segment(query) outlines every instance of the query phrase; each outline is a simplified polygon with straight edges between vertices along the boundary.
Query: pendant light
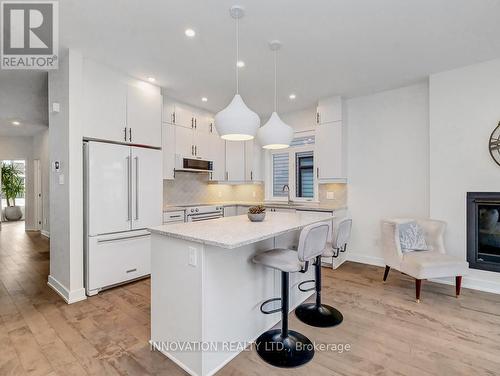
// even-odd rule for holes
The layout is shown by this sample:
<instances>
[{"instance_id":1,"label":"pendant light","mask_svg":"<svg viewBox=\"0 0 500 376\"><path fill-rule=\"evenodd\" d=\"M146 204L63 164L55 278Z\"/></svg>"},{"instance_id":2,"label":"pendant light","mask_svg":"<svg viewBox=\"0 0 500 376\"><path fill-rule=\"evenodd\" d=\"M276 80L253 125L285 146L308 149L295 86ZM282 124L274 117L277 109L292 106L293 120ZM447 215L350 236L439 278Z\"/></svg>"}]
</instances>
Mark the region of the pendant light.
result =
<instances>
[{"instance_id":1,"label":"pendant light","mask_svg":"<svg viewBox=\"0 0 500 376\"><path fill-rule=\"evenodd\" d=\"M277 52L281 47L281 43L276 40L269 43L270 48L274 53L274 110L266 124L258 130L258 136L260 143L264 149L281 149L289 147L294 135L294 129L281 120L277 113Z\"/></svg>"},{"instance_id":2,"label":"pendant light","mask_svg":"<svg viewBox=\"0 0 500 376\"><path fill-rule=\"evenodd\" d=\"M260 126L260 119L258 115L248 108L239 94L239 69L236 64L239 62L239 19L244 16L244 9L239 6L234 6L230 8L230 14L236 21L236 61L235 65L236 71L236 94L230 104L225 108L216 114L215 119L215 126L219 135L223 139L233 141L239 141L250 140L255 137Z\"/></svg>"}]
</instances>

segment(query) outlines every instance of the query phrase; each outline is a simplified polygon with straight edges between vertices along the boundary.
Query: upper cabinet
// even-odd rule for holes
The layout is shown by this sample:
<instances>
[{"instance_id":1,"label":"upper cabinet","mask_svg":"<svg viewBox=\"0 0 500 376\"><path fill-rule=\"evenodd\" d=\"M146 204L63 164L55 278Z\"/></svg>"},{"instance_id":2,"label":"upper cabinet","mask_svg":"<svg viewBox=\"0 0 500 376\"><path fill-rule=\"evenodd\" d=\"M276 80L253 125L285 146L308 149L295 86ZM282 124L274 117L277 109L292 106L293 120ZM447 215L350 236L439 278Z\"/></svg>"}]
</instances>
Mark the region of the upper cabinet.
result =
<instances>
[{"instance_id":1,"label":"upper cabinet","mask_svg":"<svg viewBox=\"0 0 500 376\"><path fill-rule=\"evenodd\" d=\"M256 182L263 181L263 170L262 147L256 139L245 141L245 180L251 182Z\"/></svg>"},{"instance_id":2,"label":"upper cabinet","mask_svg":"<svg viewBox=\"0 0 500 376\"><path fill-rule=\"evenodd\" d=\"M342 120L342 101L340 96L336 96L328 98L319 100L318 103L316 115L316 124L323 124Z\"/></svg>"},{"instance_id":3,"label":"upper cabinet","mask_svg":"<svg viewBox=\"0 0 500 376\"><path fill-rule=\"evenodd\" d=\"M161 147L161 93L159 88L150 84L122 75L105 66L101 65L90 60L85 60L83 66L83 137L110 141Z\"/></svg>"},{"instance_id":4,"label":"upper cabinet","mask_svg":"<svg viewBox=\"0 0 500 376\"><path fill-rule=\"evenodd\" d=\"M225 180L231 182L242 182L246 180L245 177L245 141L226 141L226 155L225 159L226 167L226 175Z\"/></svg>"},{"instance_id":5,"label":"upper cabinet","mask_svg":"<svg viewBox=\"0 0 500 376\"><path fill-rule=\"evenodd\" d=\"M319 183L343 183L347 182L347 134L344 121L342 119L342 101L340 97L334 97L319 101L318 107L318 124L315 130L315 156L316 178Z\"/></svg>"},{"instance_id":6,"label":"upper cabinet","mask_svg":"<svg viewBox=\"0 0 500 376\"><path fill-rule=\"evenodd\" d=\"M161 114L162 98L160 92L154 87L145 83L137 86L128 85L127 96L127 124L129 136L129 142L136 144L160 146L161 134Z\"/></svg>"},{"instance_id":7,"label":"upper cabinet","mask_svg":"<svg viewBox=\"0 0 500 376\"><path fill-rule=\"evenodd\" d=\"M83 134L85 137L123 142L128 141L127 122L127 85L120 80L120 76L115 72L94 62L86 59L83 66Z\"/></svg>"}]
</instances>

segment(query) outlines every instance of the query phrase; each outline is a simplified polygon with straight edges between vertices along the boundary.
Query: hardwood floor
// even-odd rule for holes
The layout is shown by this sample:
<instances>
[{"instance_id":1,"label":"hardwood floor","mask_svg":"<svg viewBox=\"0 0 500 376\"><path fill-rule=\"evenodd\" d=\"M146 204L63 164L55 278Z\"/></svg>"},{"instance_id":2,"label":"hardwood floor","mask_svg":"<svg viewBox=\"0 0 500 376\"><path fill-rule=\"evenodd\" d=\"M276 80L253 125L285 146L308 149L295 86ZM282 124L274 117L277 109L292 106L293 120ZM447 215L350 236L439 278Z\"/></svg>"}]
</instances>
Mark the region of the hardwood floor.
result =
<instances>
[{"instance_id":1,"label":"hardwood floor","mask_svg":"<svg viewBox=\"0 0 500 376\"><path fill-rule=\"evenodd\" d=\"M383 268L347 262L338 270L323 269L323 299L344 313L344 322L336 328L311 328L299 322L294 315L290 315L290 328L303 333L318 344L349 344L352 350L341 353L329 351L317 352L312 362L301 368L289 370L270 367L261 361L254 351L243 352L219 372L218 375L473 375L500 375L500 296L464 289L460 298L456 300L454 287L423 281L421 304L414 301L414 280L392 270L386 283L382 283ZM4 223L0 235L0 375L185 375L183 371L162 355L149 349L149 279L110 290L81 302L68 305L47 286L49 263L48 240L35 233L25 233L23 223Z\"/></svg>"}]
</instances>

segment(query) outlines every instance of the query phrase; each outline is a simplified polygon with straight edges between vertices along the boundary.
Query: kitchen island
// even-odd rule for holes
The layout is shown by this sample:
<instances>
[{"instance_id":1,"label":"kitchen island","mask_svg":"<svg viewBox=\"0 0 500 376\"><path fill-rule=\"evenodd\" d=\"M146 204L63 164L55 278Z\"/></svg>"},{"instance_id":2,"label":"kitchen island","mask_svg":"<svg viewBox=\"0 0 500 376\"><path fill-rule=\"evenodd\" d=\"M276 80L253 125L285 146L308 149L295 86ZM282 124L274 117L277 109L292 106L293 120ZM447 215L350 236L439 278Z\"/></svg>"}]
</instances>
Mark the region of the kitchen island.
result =
<instances>
[{"instance_id":1,"label":"kitchen island","mask_svg":"<svg viewBox=\"0 0 500 376\"><path fill-rule=\"evenodd\" d=\"M286 248L297 243L300 230L307 225L333 219L332 213L284 213L272 212L267 214L265 221L253 223L244 215L199 222L173 224L152 228L151 279L151 339L154 349L160 351L189 373L193 375L212 375L243 350L261 334L279 322L280 314L265 315L260 312L260 304L267 299L280 296L280 272L252 263L252 258L256 253L275 248ZM291 311L314 292L300 292L297 286L301 281L314 278L314 268L309 268L307 273L291 273L290 278L290 307Z\"/></svg>"}]
</instances>

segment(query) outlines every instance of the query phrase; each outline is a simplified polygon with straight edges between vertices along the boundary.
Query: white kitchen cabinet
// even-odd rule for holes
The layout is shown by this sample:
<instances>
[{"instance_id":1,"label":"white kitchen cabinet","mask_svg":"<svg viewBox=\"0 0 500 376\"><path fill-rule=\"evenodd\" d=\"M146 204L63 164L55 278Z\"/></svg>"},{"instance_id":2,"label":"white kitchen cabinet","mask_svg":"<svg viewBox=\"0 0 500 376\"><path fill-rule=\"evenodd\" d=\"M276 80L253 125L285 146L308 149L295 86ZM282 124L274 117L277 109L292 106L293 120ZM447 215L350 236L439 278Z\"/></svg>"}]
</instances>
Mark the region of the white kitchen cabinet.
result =
<instances>
[{"instance_id":1,"label":"white kitchen cabinet","mask_svg":"<svg viewBox=\"0 0 500 376\"><path fill-rule=\"evenodd\" d=\"M174 108L174 114L173 116L174 124L182 126L189 128L194 128L194 121L192 124L193 115L193 111L192 107L182 103L175 103Z\"/></svg>"},{"instance_id":2,"label":"white kitchen cabinet","mask_svg":"<svg viewBox=\"0 0 500 376\"><path fill-rule=\"evenodd\" d=\"M163 165L163 179L167 179L169 180L174 179L175 159L176 142L175 135L175 125L167 123L162 124L162 143Z\"/></svg>"},{"instance_id":3,"label":"white kitchen cabinet","mask_svg":"<svg viewBox=\"0 0 500 376\"><path fill-rule=\"evenodd\" d=\"M226 181L245 181L245 142L241 141L226 141Z\"/></svg>"},{"instance_id":4,"label":"white kitchen cabinet","mask_svg":"<svg viewBox=\"0 0 500 376\"><path fill-rule=\"evenodd\" d=\"M281 208L271 207L267 209L271 212L275 212L290 213L294 213L296 210L293 208Z\"/></svg>"},{"instance_id":5,"label":"white kitchen cabinet","mask_svg":"<svg viewBox=\"0 0 500 376\"><path fill-rule=\"evenodd\" d=\"M86 59L83 64L82 74L83 88L82 112L83 120L83 134L85 138L145 145L159 147L161 143L161 126L162 100L159 88L155 86L120 74L105 66Z\"/></svg>"},{"instance_id":6,"label":"white kitchen cabinet","mask_svg":"<svg viewBox=\"0 0 500 376\"><path fill-rule=\"evenodd\" d=\"M319 100L317 108L316 119L316 124L321 124L339 121L343 120L342 119L342 101L340 96L331 97Z\"/></svg>"},{"instance_id":7,"label":"white kitchen cabinet","mask_svg":"<svg viewBox=\"0 0 500 376\"><path fill-rule=\"evenodd\" d=\"M346 154L343 127L342 121L320 124L316 128L315 149L316 178L319 183L338 182L346 182L347 178L346 163Z\"/></svg>"},{"instance_id":8,"label":"white kitchen cabinet","mask_svg":"<svg viewBox=\"0 0 500 376\"><path fill-rule=\"evenodd\" d=\"M209 155L209 160L213 161L213 171L210 175L210 179L214 181L224 181L225 179L226 166L225 157L225 151L226 145L224 140L220 138L216 131L214 126L209 128Z\"/></svg>"},{"instance_id":9,"label":"white kitchen cabinet","mask_svg":"<svg viewBox=\"0 0 500 376\"><path fill-rule=\"evenodd\" d=\"M205 124L201 125L203 126L197 125L193 132L194 156L195 158L208 160L212 158L210 158L210 143L212 138L208 130L208 126Z\"/></svg>"},{"instance_id":10,"label":"white kitchen cabinet","mask_svg":"<svg viewBox=\"0 0 500 376\"><path fill-rule=\"evenodd\" d=\"M262 151L262 147L255 138L254 140L245 141L245 181L263 181Z\"/></svg>"},{"instance_id":11,"label":"white kitchen cabinet","mask_svg":"<svg viewBox=\"0 0 500 376\"><path fill-rule=\"evenodd\" d=\"M193 129L186 127L177 125L175 128L175 153L177 156L189 158L194 158Z\"/></svg>"},{"instance_id":12,"label":"white kitchen cabinet","mask_svg":"<svg viewBox=\"0 0 500 376\"><path fill-rule=\"evenodd\" d=\"M83 109L82 113L83 119L83 137L121 142L126 142L128 138L126 127L127 127L127 87L126 83L120 80L120 76L115 72L94 62L89 60L85 60L83 66Z\"/></svg>"},{"instance_id":13,"label":"white kitchen cabinet","mask_svg":"<svg viewBox=\"0 0 500 376\"><path fill-rule=\"evenodd\" d=\"M155 146L161 146L161 113L162 99L161 95L156 87L146 84L142 85L134 86L129 85L127 91L127 125L129 136L128 141L135 144Z\"/></svg>"},{"instance_id":14,"label":"white kitchen cabinet","mask_svg":"<svg viewBox=\"0 0 500 376\"><path fill-rule=\"evenodd\" d=\"M229 217L238 215L237 214L237 206L235 205L233 206L224 206L224 217Z\"/></svg>"}]
</instances>

